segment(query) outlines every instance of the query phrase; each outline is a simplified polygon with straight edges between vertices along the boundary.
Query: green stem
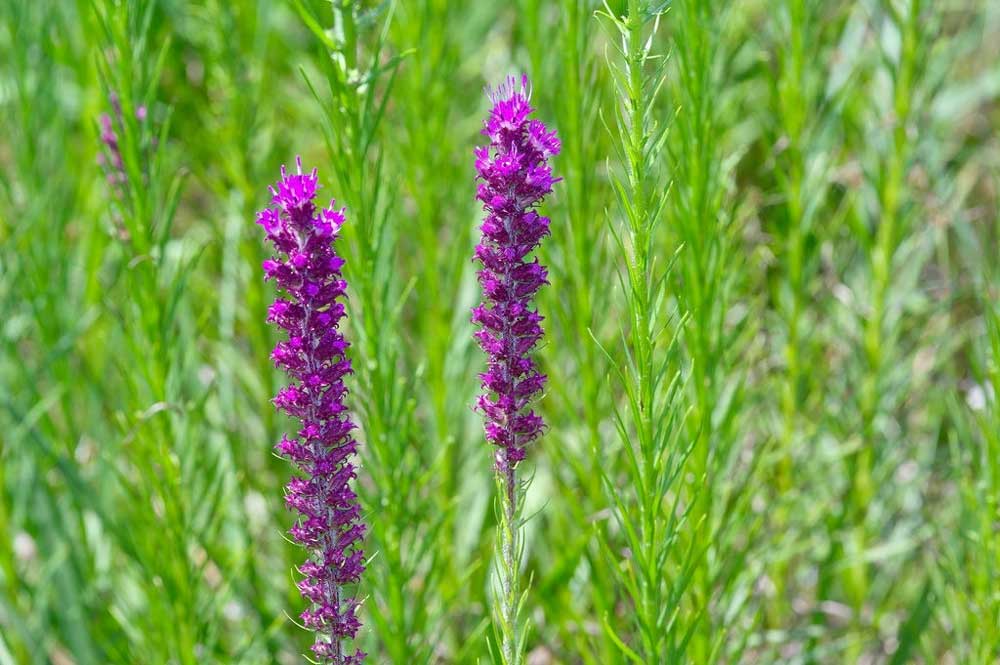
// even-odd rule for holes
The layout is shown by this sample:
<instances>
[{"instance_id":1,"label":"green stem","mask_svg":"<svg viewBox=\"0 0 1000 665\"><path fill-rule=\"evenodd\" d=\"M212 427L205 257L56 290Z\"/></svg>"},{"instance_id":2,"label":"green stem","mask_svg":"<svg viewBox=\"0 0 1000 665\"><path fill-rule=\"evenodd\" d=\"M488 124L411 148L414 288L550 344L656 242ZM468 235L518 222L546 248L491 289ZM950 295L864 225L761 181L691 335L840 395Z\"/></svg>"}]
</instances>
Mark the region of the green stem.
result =
<instances>
[{"instance_id":1,"label":"green stem","mask_svg":"<svg viewBox=\"0 0 1000 665\"><path fill-rule=\"evenodd\" d=\"M522 658L518 640L519 630L518 622L519 582L519 536L516 473L507 450L503 450L505 458L504 464L505 470L501 477L502 495L501 499L503 515L500 529L501 541L501 568L500 572L502 597L501 602L502 656L504 665L520 665Z\"/></svg>"},{"instance_id":2,"label":"green stem","mask_svg":"<svg viewBox=\"0 0 1000 665\"><path fill-rule=\"evenodd\" d=\"M645 168L647 157L645 78L643 70L645 64L644 21L639 0L629 0L627 20L628 31L626 64L628 76L629 109L629 180L633 210L631 230L632 265L629 271L633 302L633 319L630 336L638 374L636 387L639 400L639 414L638 431L642 485L646 491L640 501L640 541L644 550L637 560L647 568L642 574L639 608L643 646L648 658L656 658L658 654L657 616L660 611L658 573L648 569L653 566L658 545L656 523L658 496L653 489L656 484L656 457L652 411L654 394L652 325L650 314L651 277L649 268L651 225Z\"/></svg>"},{"instance_id":3,"label":"green stem","mask_svg":"<svg viewBox=\"0 0 1000 665\"><path fill-rule=\"evenodd\" d=\"M871 257L872 290L870 306L863 333L863 353L867 366L860 397L860 406L863 436L860 447L848 459L849 485L849 520L853 556L859 563L847 568L845 583L854 611L855 629L860 632L861 615L868 593L868 566L863 561L869 538L867 520L869 507L874 495L873 476L880 436L876 424L882 408L881 399L884 360L892 343L892 336L885 326L887 302L893 279L893 260L898 247L901 223L902 194L909 150L906 129L910 119L912 88L919 39L921 0L914 0L903 25L899 26L902 38L899 60L894 79L892 151L889 156L884 177L879 180L878 195L880 210L875 242Z\"/></svg>"}]
</instances>

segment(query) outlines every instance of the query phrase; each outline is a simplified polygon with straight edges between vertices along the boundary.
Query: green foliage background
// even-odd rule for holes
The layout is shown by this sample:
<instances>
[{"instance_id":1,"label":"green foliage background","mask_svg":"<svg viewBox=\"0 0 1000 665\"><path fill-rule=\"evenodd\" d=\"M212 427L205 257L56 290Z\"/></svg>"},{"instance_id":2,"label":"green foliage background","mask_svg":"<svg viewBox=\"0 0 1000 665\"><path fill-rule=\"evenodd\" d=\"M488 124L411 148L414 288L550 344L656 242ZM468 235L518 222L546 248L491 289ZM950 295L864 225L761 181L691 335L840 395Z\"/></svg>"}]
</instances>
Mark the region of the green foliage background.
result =
<instances>
[{"instance_id":1,"label":"green foliage background","mask_svg":"<svg viewBox=\"0 0 1000 665\"><path fill-rule=\"evenodd\" d=\"M347 2L342 0L0 0L0 664L300 663L310 637L290 620L301 610L293 569L303 555L282 537L291 522L280 495L290 467L270 450L287 425L268 402L282 380L267 358L276 336L263 320L274 290L260 279L265 249L254 218L281 166L300 153L350 215L341 248L350 285L351 399L364 440L359 488L371 529L361 644L378 663L478 663L497 658L490 612L496 524L490 454L472 406L483 358L471 342L470 308L479 296L471 256L478 226L471 154L488 104L481 89L519 71L531 75L539 117L558 130L565 147L554 168L564 178L545 207L554 231L539 252L551 275L538 304L549 334L537 356L551 379L540 405L550 429L529 456L524 565L527 663L923 663L1000 663L1000 232L997 133L1000 111L1000 5L989 0L629 0ZM129 184L116 194L98 165L100 116L113 92L123 104L122 151Z\"/></svg>"}]
</instances>

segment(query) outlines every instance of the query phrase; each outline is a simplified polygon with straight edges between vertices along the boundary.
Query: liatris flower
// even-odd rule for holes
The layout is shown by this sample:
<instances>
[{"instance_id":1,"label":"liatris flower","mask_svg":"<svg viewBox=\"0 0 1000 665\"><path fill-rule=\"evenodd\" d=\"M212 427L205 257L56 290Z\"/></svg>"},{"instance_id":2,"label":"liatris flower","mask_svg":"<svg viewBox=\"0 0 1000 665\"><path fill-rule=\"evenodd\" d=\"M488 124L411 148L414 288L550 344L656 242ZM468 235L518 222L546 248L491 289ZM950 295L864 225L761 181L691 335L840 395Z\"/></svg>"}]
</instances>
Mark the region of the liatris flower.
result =
<instances>
[{"instance_id":1,"label":"liatris flower","mask_svg":"<svg viewBox=\"0 0 1000 665\"><path fill-rule=\"evenodd\" d=\"M125 187L128 180L126 173L118 135L115 130L115 125L121 128L123 124L123 118L121 104L117 94L112 93L109 99L114 112L114 119L110 114L104 113L99 116L100 132L100 140L104 147L104 153L99 153L97 159L98 163L103 169L109 186L116 199L121 203L125 194ZM115 210L112 218L118 235L122 240L126 240L130 237L123 224L120 211ZM136 110L136 117L140 122L144 122L147 116L147 110L145 106L139 106Z\"/></svg>"},{"instance_id":2,"label":"liatris flower","mask_svg":"<svg viewBox=\"0 0 1000 665\"><path fill-rule=\"evenodd\" d=\"M107 157L103 154L98 156L99 163L106 168L106 177L114 192L118 193L122 184L127 180L125 173L117 135L114 129L112 118L109 114L103 113L99 119L101 129L100 138L107 152Z\"/></svg>"},{"instance_id":3,"label":"liatris flower","mask_svg":"<svg viewBox=\"0 0 1000 665\"><path fill-rule=\"evenodd\" d=\"M110 114L104 113L99 117L100 129L100 139L104 146L107 154L98 155L98 163L105 168L107 179L116 195L120 197L123 187L127 180L118 137L115 128L115 122L120 128L123 123L121 104L117 95L113 92L109 97L114 113L114 119ZM147 114L146 106L140 105L136 110L136 117L140 122L145 121Z\"/></svg>"},{"instance_id":4,"label":"liatris flower","mask_svg":"<svg viewBox=\"0 0 1000 665\"><path fill-rule=\"evenodd\" d=\"M360 626L356 613L360 602L347 589L358 582L365 566L361 544L365 531L356 494L349 485L356 475L352 459L358 445L352 434L355 427L343 402L347 391L342 379L353 371L345 353L348 345L337 326L346 313L342 301L347 283L341 277L342 260L332 246L344 221L343 211L332 206L318 211L313 202L319 187L316 170L303 175L300 158L296 174L288 174L282 166L282 178L272 190L272 206L261 211L256 218L279 255L264 262L265 279L274 279L287 298L278 298L269 309L268 320L287 331L287 339L278 343L271 356L277 366L283 368L293 381L273 399L276 406L301 422L296 436L284 436L276 449L303 473L286 484L285 503L300 514L290 533L293 539L309 551L309 558L299 569L304 577L297 586L312 606L300 615L304 625L317 633L312 649L321 662L336 665L354 665L363 661L365 654L360 651L347 655L343 641L354 638Z\"/></svg>"},{"instance_id":5,"label":"liatris flower","mask_svg":"<svg viewBox=\"0 0 1000 665\"><path fill-rule=\"evenodd\" d=\"M487 215L481 227L482 239L475 249L475 259L483 265L478 275L486 301L473 309L472 321L482 327L475 335L488 357L488 370L480 376L483 390L476 407L484 414L486 439L497 448L495 463L501 494L500 528L501 556L497 623L503 661L508 665L521 663L517 624L519 555L518 490L514 468L525 458L525 447L541 435L543 421L529 405L542 388L546 377L537 370L530 353L542 336L541 317L531 306L532 297L546 280L547 272L537 261L526 259L549 231L549 221L534 210L558 179L553 178L547 159L559 152L560 145L554 131L549 132L541 121L531 119L530 90L526 75L519 83L512 77L488 95L494 105L482 131L490 143L475 150L479 198Z\"/></svg>"},{"instance_id":6,"label":"liatris flower","mask_svg":"<svg viewBox=\"0 0 1000 665\"><path fill-rule=\"evenodd\" d=\"M540 315L530 307L531 299L542 284L546 283L547 271L536 259L528 262L526 258L549 231L549 220L534 210L556 181L546 160L560 151L560 141L540 121L527 119L534 109L529 105L530 91L526 75L518 86L514 77L488 94L494 105L482 132L491 142L474 150L479 184L477 198L482 201L487 216L481 227L483 237L474 254L483 267L478 274L486 302L473 309L473 322L483 327L475 335L488 357L488 370L480 376L484 390L476 405L486 416L485 430L488 441L497 447L496 468L502 474L512 473L516 464L525 458L525 447L542 433L543 421L528 405L542 388L546 377L537 370L530 353L543 334Z\"/></svg>"}]
</instances>

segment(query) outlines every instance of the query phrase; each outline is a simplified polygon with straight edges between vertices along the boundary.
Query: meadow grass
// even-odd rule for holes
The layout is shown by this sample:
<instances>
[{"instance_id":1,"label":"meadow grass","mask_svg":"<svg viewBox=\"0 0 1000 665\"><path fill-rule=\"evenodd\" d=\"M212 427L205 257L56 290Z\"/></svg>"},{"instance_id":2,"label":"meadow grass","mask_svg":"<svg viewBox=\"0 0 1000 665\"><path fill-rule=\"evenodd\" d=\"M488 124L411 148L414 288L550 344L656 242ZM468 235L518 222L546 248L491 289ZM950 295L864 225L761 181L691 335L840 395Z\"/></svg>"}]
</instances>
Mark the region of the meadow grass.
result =
<instances>
[{"instance_id":1,"label":"meadow grass","mask_svg":"<svg viewBox=\"0 0 1000 665\"><path fill-rule=\"evenodd\" d=\"M291 470L271 449L290 424L269 402L283 380L268 356L278 336L264 320L275 289L261 278L266 251L254 219L280 166L301 155L349 216L342 241L353 374L347 380L360 443L358 491L369 530L358 646L376 663L498 663L495 578L500 562L493 455L473 406L483 365L469 313L480 297L472 256L481 219L472 152L490 104L482 89L522 71L531 77L536 113L563 141L552 170L563 179L542 207L553 231L536 253L550 271L537 303L547 333L535 356L549 382L537 405L548 427L518 471L529 483L522 502L519 632L526 664L1000 663L1000 269L997 126L1000 115L1000 7L987 0L572 0L516 2L264 0L0 0L0 665L301 663L311 636L295 625L304 606L295 583L302 552L288 540L282 488ZM102 140L101 114L112 120L121 167Z\"/></svg>"}]
</instances>

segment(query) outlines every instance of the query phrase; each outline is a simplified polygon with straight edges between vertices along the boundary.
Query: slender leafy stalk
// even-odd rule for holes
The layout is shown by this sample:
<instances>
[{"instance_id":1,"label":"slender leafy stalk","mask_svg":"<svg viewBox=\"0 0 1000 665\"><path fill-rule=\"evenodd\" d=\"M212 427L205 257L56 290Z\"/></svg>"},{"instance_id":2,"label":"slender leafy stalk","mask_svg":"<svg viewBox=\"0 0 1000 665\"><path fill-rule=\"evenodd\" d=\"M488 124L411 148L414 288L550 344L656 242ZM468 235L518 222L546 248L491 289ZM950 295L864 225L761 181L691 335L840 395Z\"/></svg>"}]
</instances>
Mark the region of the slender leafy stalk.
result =
<instances>
[{"instance_id":1,"label":"slender leafy stalk","mask_svg":"<svg viewBox=\"0 0 1000 665\"><path fill-rule=\"evenodd\" d=\"M687 641L683 633L705 607L681 615L686 624L674 623L698 553L689 550L673 573L664 573L686 514L669 497L690 447L679 445L681 428L678 395L681 385L674 350L680 323L670 312L666 291L669 260L661 250L654 252L654 242L667 198L663 160L666 126L656 114L655 98L661 87L666 69L664 56L653 52L653 39L661 17L659 10L637 0L631 0L623 16L607 5L601 14L618 46L620 61L608 60L619 97L610 125L619 143L620 170L613 176L622 221L610 223L624 266L620 280L627 313L627 326L621 332L625 344L623 361L609 356L615 386L624 392L625 403L615 409L616 426L627 462L622 480L604 473L606 490L630 557L620 563L609 545L609 556L621 570L621 580L632 604L636 642L628 645L606 616L604 629L626 657L635 662L671 662L684 653Z\"/></svg>"},{"instance_id":2,"label":"slender leafy stalk","mask_svg":"<svg viewBox=\"0 0 1000 665\"><path fill-rule=\"evenodd\" d=\"M837 147L830 138L830 127L836 119L835 92L823 87L830 80L809 67L809 60L824 52L823 7L810 0L783 0L772 5L777 24L774 38L778 72L771 89L772 107L776 119L772 141L776 181L782 202L773 208L776 250L781 257L781 271L773 286L773 302L783 326L780 355L784 364L778 378L780 415L775 433L776 457L774 465L775 510L772 518L777 532L797 530L794 517L796 498L792 492L796 470L795 452L814 443L810 414L815 398L810 392L817 383L814 372L804 371L816 363L817 342L811 334L820 293L811 291L819 265L817 253L820 240L833 234L836 218L825 202L830 186L830 155ZM768 625L779 628L787 619L789 610L789 563L784 556L777 556L769 573L775 591L768 609ZM827 21L827 31L836 30L836 23Z\"/></svg>"},{"instance_id":3,"label":"slender leafy stalk","mask_svg":"<svg viewBox=\"0 0 1000 665\"><path fill-rule=\"evenodd\" d=\"M922 33L925 18L921 0L912 0L902 8L891 2L885 2L881 8L887 29L896 31L899 41L897 53L885 53L891 79L891 96L883 117L890 121L885 154L879 165L879 173L874 182L877 204L873 217L871 237L867 239L869 269L871 282L862 333L861 347L866 369L858 395L862 437L860 445L847 458L848 484L845 499L847 535L847 555L853 563L844 569L843 582L853 610L855 624L859 632L862 613L869 596L870 572L864 556L874 536L868 518L870 507L877 494L875 475L884 457L885 435L879 424L880 417L898 406L885 399L887 359L893 357L900 337L899 311L890 299L895 280L894 271L899 249L906 236L909 220L905 206L904 183L912 164L913 152L907 136L913 129L913 99L920 60L924 52ZM852 648L858 650L861 638L859 634Z\"/></svg>"}]
</instances>

